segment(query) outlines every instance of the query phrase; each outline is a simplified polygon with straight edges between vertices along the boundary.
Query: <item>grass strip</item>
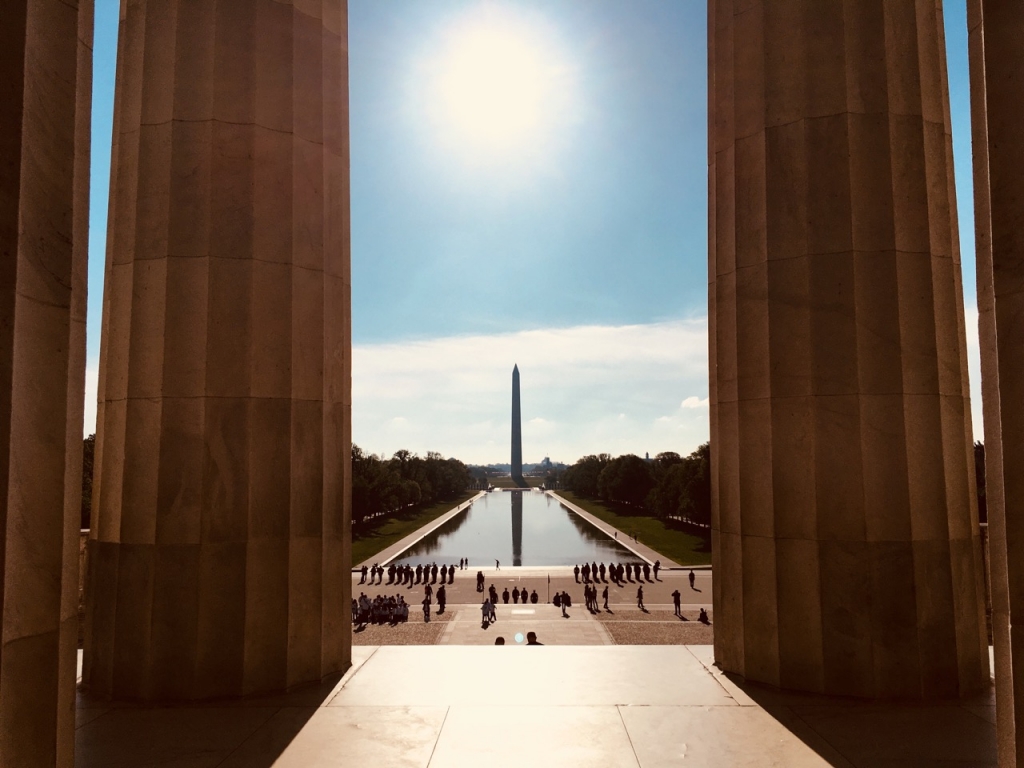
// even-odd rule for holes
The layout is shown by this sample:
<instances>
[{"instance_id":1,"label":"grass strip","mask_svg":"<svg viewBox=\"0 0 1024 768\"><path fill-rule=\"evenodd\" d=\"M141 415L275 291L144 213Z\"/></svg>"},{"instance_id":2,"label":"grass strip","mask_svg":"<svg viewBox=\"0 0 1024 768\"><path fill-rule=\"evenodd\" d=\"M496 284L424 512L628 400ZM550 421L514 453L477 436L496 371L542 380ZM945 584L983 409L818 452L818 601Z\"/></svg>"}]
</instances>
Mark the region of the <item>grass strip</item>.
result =
<instances>
[{"instance_id":1,"label":"grass strip","mask_svg":"<svg viewBox=\"0 0 1024 768\"><path fill-rule=\"evenodd\" d=\"M557 494L628 535L636 534L640 542L668 558L683 566L711 564L710 534L704 537L683 529L682 524L675 521L666 522L656 517L638 514L624 505L582 498L568 491L556 490Z\"/></svg>"},{"instance_id":2,"label":"grass strip","mask_svg":"<svg viewBox=\"0 0 1024 768\"><path fill-rule=\"evenodd\" d=\"M392 516L375 519L367 525L354 526L352 530L352 564L355 566L372 557L477 494L477 490L469 490L450 500L438 502L429 506L416 506Z\"/></svg>"}]
</instances>

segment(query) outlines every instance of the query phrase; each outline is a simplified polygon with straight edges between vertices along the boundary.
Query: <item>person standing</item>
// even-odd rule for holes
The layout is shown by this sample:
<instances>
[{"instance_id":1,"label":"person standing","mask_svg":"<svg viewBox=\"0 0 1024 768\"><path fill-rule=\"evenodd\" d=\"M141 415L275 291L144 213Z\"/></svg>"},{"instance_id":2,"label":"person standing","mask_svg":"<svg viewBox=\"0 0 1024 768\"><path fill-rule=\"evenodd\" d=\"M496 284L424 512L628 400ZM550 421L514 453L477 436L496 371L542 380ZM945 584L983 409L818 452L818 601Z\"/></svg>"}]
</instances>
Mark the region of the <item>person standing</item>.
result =
<instances>
[{"instance_id":1,"label":"person standing","mask_svg":"<svg viewBox=\"0 0 1024 768\"><path fill-rule=\"evenodd\" d=\"M573 570L576 583L579 583L580 572L580 568L578 564L575 566Z\"/></svg>"},{"instance_id":2,"label":"person standing","mask_svg":"<svg viewBox=\"0 0 1024 768\"><path fill-rule=\"evenodd\" d=\"M502 595L502 597L503 603L507 604L509 601L509 592L507 588L507 587L503 590ZM518 597L517 593L515 596Z\"/></svg>"},{"instance_id":3,"label":"person standing","mask_svg":"<svg viewBox=\"0 0 1024 768\"><path fill-rule=\"evenodd\" d=\"M430 620L431 599L429 595L424 597L422 602L424 617L424 622L429 624Z\"/></svg>"},{"instance_id":4,"label":"person standing","mask_svg":"<svg viewBox=\"0 0 1024 768\"><path fill-rule=\"evenodd\" d=\"M364 564L361 569L361 578L359 584L365 584L367 579L368 571L368 567Z\"/></svg>"},{"instance_id":5,"label":"person standing","mask_svg":"<svg viewBox=\"0 0 1024 768\"><path fill-rule=\"evenodd\" d=\"M446 601L446 593L445 586L442 584L437 591L437 599L439 607L438 613L443 614L445 609Z\"/></svg>"},{"instance_id":6,"label":"person standing","mask_svg":"<svg viewBox=\"0 0 1024 768\"><path fill-rule=\"evenodd\" d=\"M642 585L638 587L637 596L637 607L642 610L646 611L643 601L643 589Z\"/></svg>"},{"instance_id":7,"label":"person standing","mask_svg":"<svg viewBox=\"0 0 1024 768\"><path fill-rule=\"evenodd\" d=\"M658 580L658 575L660 568L661 570L661 565L660 560L656 560L653 567L654 576L655 580Z\"/></svg>"},{"instance_id":8,"label":"person standing","mask_svg":"<svg viewBox=\"0 0 1024 768\"><path fill-rule=\"evenodd\" d=\"M677 617L682 618L681 611L681 595L679 591L675 590L672 594L675 614Z\"/></svg>"},{"instance_id":9,"label":"person standing","mask_svg":"<svg viewBox=\"0 0 1024 768\"><path fill-rule=\"evenodd\" d=\"M607 585L604 588L602 596L604 601L604 609L608 610L609 608L608 602L609 594L609 589Z\"/></svg>"},{"instance_id":10,"label":"person standing","mask_svg":"<svg viewBox=\"0 0 1024 768\"><path fill-rule=\"evenodd\" d=\"M520 593L518 587L514 587L511 594L514 605L519 603ZM508 601L507 595L508 591L506 587L504 602L507 603Z\"/></svg>"},{"instance_id":11,"label":"person standing","mask_svg":"<svg viewBox=\"0 0 1024 768\"><path fill-rule=\"evenodd\" d=\"M496 559L496 570L500 570L500 561Z\"/></svg>"},{"instance_id":12,"label":"person standing","mask_svg":"<svg viewBox=\"0 0 1024 768\"><path fill-rule=\"evenodd\" d=\"M602 562L599 567L599 573L601 581L604 582L606 581L606 565Z\"/></svg>"},{"instance_id":13,"label":"person standing","mask_svg":"<svg viewBox=\"0 0 1024 768\"><path fill-rule=\"evenodd\" d=\"M695 575L692 569L691 569L688 577L691 590L694 590L695 586Z\"/></svg>"},{"instance_id":14,"label":"person standing","mask_svg":"<svg viewBox=\"0 0 1024 768\"><path fill-rule=\"evenodd\" d=\"M482 616L482 623L485 628L489 624L490 616L492 611L492 607L490 603L489 598L485 598L485 599L481 606Z\"/></svg>"}]
</instances>

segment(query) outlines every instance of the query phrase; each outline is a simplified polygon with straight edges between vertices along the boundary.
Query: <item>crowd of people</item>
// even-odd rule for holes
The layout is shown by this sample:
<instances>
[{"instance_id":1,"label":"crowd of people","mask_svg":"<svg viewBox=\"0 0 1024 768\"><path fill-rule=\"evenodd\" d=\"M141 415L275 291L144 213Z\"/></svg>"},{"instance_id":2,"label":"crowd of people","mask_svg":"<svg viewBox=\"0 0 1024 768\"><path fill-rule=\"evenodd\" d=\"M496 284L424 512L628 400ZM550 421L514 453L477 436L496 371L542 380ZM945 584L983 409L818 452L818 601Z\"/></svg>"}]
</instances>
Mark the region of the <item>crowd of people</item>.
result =
<instances>
[{"instance_id":1,"label":"crowd of people","mask_svg":"<svg viewBox=\"0 0 1024 768\"><path fill-rule=\"evenodd\" d=\"M582 567L578 564L574 566L573 572L576 582L587 584L591 582L606 582L611 581L621 586L625 582L659 581L659 572L661 568L660 560L656 560L653 566L649 563L610 563L606 567L605 563L584 563Z\"/></svg>"},{"instance_id":2,"label":"crowd of people","mask_svg":"<svg viewBox=\"0 0 1024 768\"><path fill-rule=\"evenodd\" d=\"M621 588L628 582L637 584L637 608L646 613L643 584L660 581L661 564L659 560L652 563L584 563L573 567L575 582L583 584L585 605L592 614L600 613L602 609L609 610L609 582ZM461 558L457 565L419 564L415 566L393 562L386 567L374 563L370 568L363 564L360 570L360 584L383 584L386 575L388 585L424 585L424 595L421 602L425 622L430 622L433 600L438 600L438 614L444 613L446 604L445 584L454 584L455 571L468 568L468 559ZM378 595L372 599L361 593L359 598L352 600L353 623L361 627L371 623L394 625L408 620L410 607L402 595ZM497 620L497 604L539 604L540 597L535 589L531 592L524 586L505 587L500 596L493 583L485 589L486 580L482 570L476 573L476 592L486 593L481 608L484 627ZM569 592L561 591L553 595L552 602L568 618L567 609L573 605ZM671 594L676 615L683 620L680 591L676 590ZM710 619L706 610L701 607L698 621L710 626ZM691 568L688 578L691 590L696 591L695 576ZM433 588L438 583L436 596Z\"/></svg>"},{"instance_id":3,"label":"crowd of people","mask_svg":"<svg viewBox=\"0 0 1024 768\"><path fill-rule=\"evenodd\" d=\"M386 569L376 563L369 567L364 564L360 570L360 584L384 584L383 580L386 573L388 585L404 585L408 586L431 583L453 584L455 575L456 565L443 564L439 567L436 562L431 564L418 564L414 567L408 564L392 563ZM459 569L463 567L461 559Z\"/></svg>"},{"instance_id":4,"label":"crowd of people","mask_svg":"<svg viewBox=\"0 0 1024 768\"><path fill-rule=\"evenodd\" d=\"M365 593L360 593L359 599L352 599L352 621L358 628L362 628L369 624L386 624L393 625L407 621L409 617L409 605L401 594L392 596L378 595L371 600Z\"/></svg>"}]
</instances>

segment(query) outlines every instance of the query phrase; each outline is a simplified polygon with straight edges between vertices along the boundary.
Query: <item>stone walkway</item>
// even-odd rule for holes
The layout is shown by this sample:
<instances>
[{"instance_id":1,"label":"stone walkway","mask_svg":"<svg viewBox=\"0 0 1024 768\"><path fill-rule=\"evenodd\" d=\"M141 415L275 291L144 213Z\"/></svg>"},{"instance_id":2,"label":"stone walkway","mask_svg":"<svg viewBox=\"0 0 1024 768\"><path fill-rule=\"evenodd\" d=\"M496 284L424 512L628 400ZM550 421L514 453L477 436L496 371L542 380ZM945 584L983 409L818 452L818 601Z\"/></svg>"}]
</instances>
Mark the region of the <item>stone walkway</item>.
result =
<instances>
[{"instance_id":1,"label":"stone walkway","mask_svg":"<svg viewBox=\"0 0 1024 768\"><path fill-rule=\"evenodd\" d=\"M540 604L536 605L500 605L496 611L497 621L483 629L480 606L469 606L458 609L439 640L439 644L454 645L493 645L496 637L503 636L507 645L525 644L528 632L534 632L541 643L548 645L612 645L613 640L600 622L595 620L582 606L575 606L567 611L569 618L563 618L561 611L553 605Z\"/></svg>"},{"instance_id":2,"label":"stone walkway","mask_svg":"<svg viewBox=\"0 0 1024 768\"><path fill-rule=\"evenodd\" d=\"M619 530L575 504L568 501L553 491L545 492L611 538L615 539L618 544L625 547L644 560L652 564L660 560L663 567L668 568L679 568L683 567L647 546L629 537L627 533ZM710 566L699 566L704 569Z\"/></svg>"},{"instance_id":3,"label":"stone walkway","mask_svg":"<svg viewBox=\"0 0 1024 768\"><path fill-rule=\"evenodd\" d=\"M363 562L353 564L353 571L357 571L364 565L370 567L375 563L385 565L392 561L396 556L409 548L414 544L458 514L487 492L481 491L473 497L453 508L439 517Z\"/></svg>"}]
</instances>

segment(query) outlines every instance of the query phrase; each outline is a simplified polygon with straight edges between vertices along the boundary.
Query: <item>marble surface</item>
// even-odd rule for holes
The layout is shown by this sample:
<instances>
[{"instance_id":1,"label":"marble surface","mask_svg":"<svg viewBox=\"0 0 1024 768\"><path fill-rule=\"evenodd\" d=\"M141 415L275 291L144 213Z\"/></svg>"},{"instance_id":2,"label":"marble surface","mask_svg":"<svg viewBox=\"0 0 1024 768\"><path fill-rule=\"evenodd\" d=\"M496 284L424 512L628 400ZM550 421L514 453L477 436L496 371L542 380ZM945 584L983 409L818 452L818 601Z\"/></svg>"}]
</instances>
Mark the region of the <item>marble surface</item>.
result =
<instances>
[{"instance_id":1,"label":"marble surface","mask_svg":"<svg viewBox=\"0 0 1024 768\"><path fill-rule=\"evenodd\" d=\"M534 648L429 646L425 647L354 647L354 667L342 678L284 696L208 706L155 708L92 704L82 697L78 709L99 712L78 727L77 766L85 768L155 765L188 768L322 768L355 765L428 767L461 766L658 768L683 765L746 768L918 766L943 764L995 766L995 728L990 719L991 692L970 700L921 705L864 703L856 700L783 692L733 680L711 665L711 646L547 646Z\"/></svg>"},{"instance_id":2,"label":"marble surface","mask_svg":"<svg viewBox=\"0 0 1024 768\"><path fill-rule=\"evenodd\" d=\"M983 572L976 503L965 330L941 3L808 3L803 0L759 2L709 1L709 316L713 550L716 657L731 671L768 684L835 695L920 698L965 695L988 684Z\"/></svg>"}]
</instances>

